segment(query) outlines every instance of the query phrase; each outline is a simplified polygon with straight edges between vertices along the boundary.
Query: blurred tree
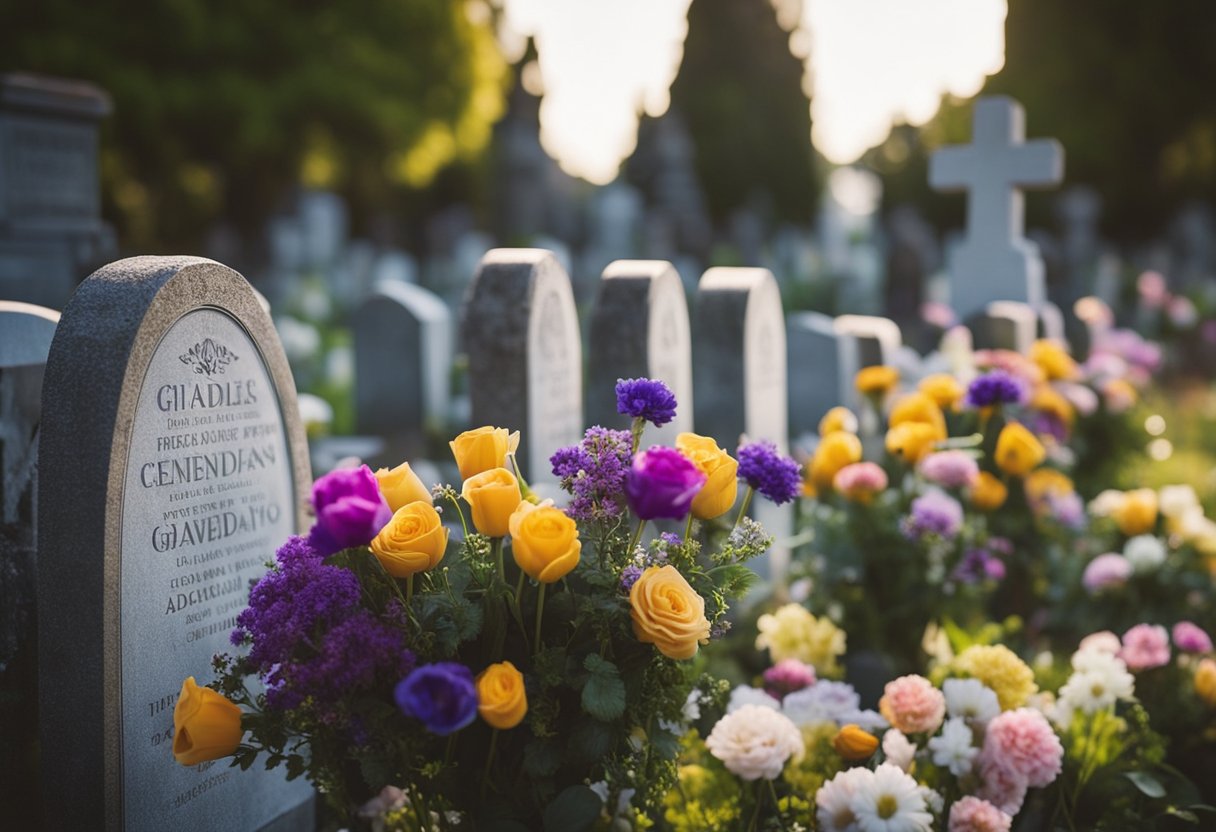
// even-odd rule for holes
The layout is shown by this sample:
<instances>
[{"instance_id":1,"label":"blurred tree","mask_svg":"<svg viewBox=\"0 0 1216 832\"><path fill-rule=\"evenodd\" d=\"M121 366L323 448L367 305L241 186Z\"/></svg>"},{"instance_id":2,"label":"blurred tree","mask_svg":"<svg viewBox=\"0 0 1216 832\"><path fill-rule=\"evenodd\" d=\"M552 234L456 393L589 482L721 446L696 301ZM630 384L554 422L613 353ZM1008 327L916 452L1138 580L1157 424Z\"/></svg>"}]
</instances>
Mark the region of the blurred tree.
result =
<instances>
[{"instance_id":1,"label":"blurred tree","mask_svg":"<svg viewBox=\"0 0 1216 832\"><path fill-rule=\"evenodd\" d=\"M30 71L97 82L113 96L116 110L104 133L102 165L105 206L127 246L153 252L197 243L209 223L222 216L247 233L255 231L293 184L329 187L344 193L362 211L377 211L406 189L422 188L450 163L477 157L489 142L491 125L502 113L507 71L493 35L490 9L479 0L365 0L357 3L316 0L257 0L217 4L206 0L39 0L0 7L0 69Z\"/></svg>"},{"instance_id":2,"label":"blurred tree","mask_svg":"<svg viewBox=\"0 0 1216 832\"><path fill-rule=\"evenodd\" d=\"M774 219L807 222L811 216L815 182L812 170L809 100L804 90L803 63L790 50L791 33L782 28L771 0L693 0L688 13L688 30L681 67L671 89L671 106L684 120L691 133L696 153L696 169L704 188L712 217L720 222L741 206L759 201L771 208Z\"/></svg>"}]
</instances>

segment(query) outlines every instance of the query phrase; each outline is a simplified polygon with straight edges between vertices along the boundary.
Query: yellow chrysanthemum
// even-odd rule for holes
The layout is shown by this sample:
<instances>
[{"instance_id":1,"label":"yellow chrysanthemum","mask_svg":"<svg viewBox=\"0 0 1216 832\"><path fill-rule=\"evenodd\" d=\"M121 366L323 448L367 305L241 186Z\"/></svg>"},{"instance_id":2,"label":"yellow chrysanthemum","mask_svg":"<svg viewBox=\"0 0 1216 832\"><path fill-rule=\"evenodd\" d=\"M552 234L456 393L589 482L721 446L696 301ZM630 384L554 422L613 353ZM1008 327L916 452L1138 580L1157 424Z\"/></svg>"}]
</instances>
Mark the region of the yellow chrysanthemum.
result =
<instances>
[{"instance_id":1,"label":"yellow chrysanthemum","mask_svg":"<svg viewBox=\"0 0 1216 832\"><path fill-rule=\"evenodd\" d=\"M837 659L846 649L846 633L825 617L818 618L798 604L791 603L781 607L773 613L760 616L757 626L760 632L756 640L756 649L769 649L771 660L775 663L787 658L794 658L813 666L821 676L837 676L840 670Z\"/></svg>"},{"instance_id":2,"label":"yellow chrysanthemum","mask_svg":"<svg viewBox=\"0 0 1216 832\"><path fill-rule=\"evenodd\" d=\"M955 660L954 668L979 680L995 692L1002 710L1008 710L1020 707L1038 690L1032 669L1012 651L1002 645L974 645L964 650Z\"/></svg>"}]
</instances>

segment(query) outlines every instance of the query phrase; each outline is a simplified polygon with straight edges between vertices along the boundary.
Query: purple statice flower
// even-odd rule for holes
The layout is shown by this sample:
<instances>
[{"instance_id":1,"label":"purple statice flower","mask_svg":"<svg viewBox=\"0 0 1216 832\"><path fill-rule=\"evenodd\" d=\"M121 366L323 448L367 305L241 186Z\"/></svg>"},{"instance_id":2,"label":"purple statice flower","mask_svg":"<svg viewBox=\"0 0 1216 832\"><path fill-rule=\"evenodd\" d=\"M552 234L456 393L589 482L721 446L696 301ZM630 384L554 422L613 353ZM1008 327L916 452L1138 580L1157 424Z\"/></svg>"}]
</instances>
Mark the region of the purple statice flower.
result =
<instances>
[{"instance_id":1,"label":"purple statice flower","mask_svg":"<svg viewBox=\"0 0 1216 832\"><path fill-rule=\"evenodd\" d=\"M1060 525L1072 530L1079 530L1083 528L1086 521L1085 506L1080 495L1074 492L1070 492L1066 494L1046 494L1046 501L1049 513Z\"/></svg>"},{"instance_id":2,"label":"purple statice flower","mask_svg":"<svg viewBox=\"0 0 1216 832\"><path fill-rule=\"evenodd\" d=\"M919 464L919 472L927 480L945 488L962 488L972 486L979 477L979 466L974 456L958 449L941 451L929 454Z\"/></svg>"},{"instance_id":3,"label":"purple statice flower","mask_svg":"<svg viewBox=\"0 0 1216 832\"><path fill-rule=\"evenodd\" d=\"M381 493L375 476L365 464L356 469L339 469L322 476L313 484L312 503L317 517L310 533L309 544L323 557L343 549L367 545L391 519L393 513Z\"/></svg>"},{"instance_id":4,"label":"purple statice flower","mask_svg":"<svg viewBox=\"0 0 1216 832\"><path fill-rule=\"evenodd\" d=\"M1033 414L1027 421L1027 427L1037 436L1050 436L1062 444L1068 437L1068 426L1054 414L1038 411Z\"/></svg>"},{"instance_id":5,"label":"purple statice flower","mask_svg":"<svg viewBox=\"0 0 1216 832\"><path fill-rule=\"evenodd\" d=\"M759 440L739 446L737 453L738 459L738 477L743 480L751 487L774 503L780 505L791 501L800 494L802 483L798 462L780 453L771 441Z\"/></svg>"},{"instance_id":6,"label":"purple statice flower","mask_svg":"<svg viewBox=\"0 0 1216 832\"><path fill-rule=\"evenodd\" d=\"M646 378L637 379L618 379L616 386L617 409L619 413L648 421L658 427L671 422L674 418L677 406L677 401L672 391L662 381Z\"/></svg>"},{"instance_id":7,"label":"purple statice flower","mask_svg":"<svg viewBox=\"0 0 1216 832\"><path fill-rule=\"evenodd\" d=\"M804 689L816 683L817 677L814 667L794 658L786 658L764 671L763 676L765 692L779 700L788 695Z\"/></svg>"},{"instance_id":8,"label":"purple statice flower","mask_svg":"<svg viewBox=\"0 0 1216 832\"><path fill-rule=\"evenodd\" d=\"M858 711L860 707L860 696L850 684L826 680L819 680L813 685L786 696L782 703L782 712L792 721L799 726L823 722L835 722L841 715Z\"/></svg>"},{"instance_id":9,"label":"purple statice flower","mask_svg":"<svg viewBox=\"0 0 1216 832\"><path fill-rule=\"evenodd\" d=\"M670 532L662 532L659 536L659 541L667 547L677 547L683 544L683 539L679 536Z\"/></svg>"},{"instance_id":10,"label":"purple statice flower","mask_svg":"<svg viewBox=\"0 0 1216 832\"><path fill-rule=\"evenodd\" d=\"M1210 653L1213 648L1212 640L1205 631L1193 622L1184 620L1177 623L1172 629L1172 639L1175 646L1184 653Z\"/></svg>"},{"instance_id":11,"label":"purple statice flower","mask_svg":"<svg viewBox=\"0 0 1216 832\"><path fill-rule=\"evenodd\" d=\"M550 459L553 473L559 478L560 486L574 497L564 511L574 519L582 521L609 521L621 516L625 508L624 486L631 459L632 438L628 431L613 430L597 426L588 429L580 444L559 449Z\"/></svg>"},{"instance_id":12,"label":"purple statice flower","mask_svg":"<svg viewBox=\"0 0 1216 832\"><path fill-rule=\"evenodd\" d=\"M398 683L394 692L394 700L405 715L420 720L428 731L443 736L449 735L471 723L478 713L478 698L471 669L461 664L449 661L419 666Z\"/></svg>"},{"instance_id":13,"label":"purple statice flower","mask_svg":"<svg viewBox=\"0 0 1216 832\"><path fill-rule=\"evenodd\" d=\"M969 548L965 553L953 572L953 577L957 580L967 584L976 584L988 581L1001 581L1005 577L1006 569L1004 562L1000 558L987 548Z\"/></svg>"},{"instance_id":14,"label":"purple statice flower","mask_svg":"<svg viewBox=\"0 0 1216 832\"><path fill-rule=\"evenodd\" d=\"M706 482L706 475L685 456L673 448L662 446L654 446L635 455L625 481L625 493L630 507L641 520L665 519L680 520L688 514L694 498Z\"/></svg>"},{"instance_id":15,"label":"purple statice flower","mask_svg":"<svg viewBox=\"0 0 1216 832\"><path fill-rule=\"evenodd\" d=\"M630 565L623 568L620 578L620 588L622 592L628 594L631 590L633 586L641 576L643 572L642 567L635 565Z\"/></svg>"},{"instance_id":16,"label":"purple statice flower","mask_svg":"<svg viewBox=\"0 0 1216 832\"><path fill-rule=\"evenodd\" d=\"M903 532L908 539L917 540L932 535L949 540L954 538L962 528L963 518L963 510L958 501L939 491L933 490L913 500L910 513L901 523Z\"/></svg>"},{"instance_id":17,"label":"purple statice flower","mask_svg":"<svg viewBox=\"0 0 1216 832\"><path fill-rule=\"evenodd\" d=\"M997 369L978 377L971 382L966 393L965 402L971 408L981 408L1004 404L1015 404L1021 402L1025 394L1025 387L1021 381L1006 371Z\"/></svg>"}]
</instances>

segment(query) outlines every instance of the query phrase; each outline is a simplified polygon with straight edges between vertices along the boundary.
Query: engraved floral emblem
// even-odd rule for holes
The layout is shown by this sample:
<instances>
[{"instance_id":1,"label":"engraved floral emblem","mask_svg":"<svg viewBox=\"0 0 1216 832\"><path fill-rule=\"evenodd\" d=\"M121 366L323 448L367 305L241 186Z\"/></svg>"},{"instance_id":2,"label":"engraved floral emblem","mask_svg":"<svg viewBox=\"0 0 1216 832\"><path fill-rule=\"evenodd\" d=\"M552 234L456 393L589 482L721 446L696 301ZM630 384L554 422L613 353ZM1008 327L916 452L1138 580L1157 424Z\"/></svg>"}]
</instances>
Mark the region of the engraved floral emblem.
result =
<instances>
[{"instance_id":1,"label":"engraved floral emblem","mask_svg":"<svg viewBox=\"0 0 1216 832\"><path fill-rule=\"evenodd\" d=\"M223 374L230 363L238 360L238 356L226 347L208 338L196 344L185 353L179 357L181 362L192 367L195 373L204 374L209 377Z\"/></svg>"}]
</instances>

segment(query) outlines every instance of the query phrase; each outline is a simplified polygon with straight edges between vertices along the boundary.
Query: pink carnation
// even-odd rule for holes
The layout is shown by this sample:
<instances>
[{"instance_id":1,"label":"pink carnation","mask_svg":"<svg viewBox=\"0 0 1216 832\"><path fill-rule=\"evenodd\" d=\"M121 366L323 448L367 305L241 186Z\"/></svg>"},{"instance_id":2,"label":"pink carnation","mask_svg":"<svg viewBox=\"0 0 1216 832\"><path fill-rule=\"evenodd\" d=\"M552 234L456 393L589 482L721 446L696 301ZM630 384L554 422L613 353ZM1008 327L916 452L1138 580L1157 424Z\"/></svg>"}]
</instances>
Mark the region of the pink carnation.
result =
<instances>
[{"instance_id":1,"label":"pink carnation","mask_svg":"<svg viewBox=\"0 0 1216 832\"><path fill-rule=\"evenodd\" d=\"M888 486L888 476L880 466L872 462L860 462L847 465L840 469L834 477L833 485L836 490L850 498L855 499L860 496L869 496L882 492Z\"/></svg>"},{"instance_id":2,"label":"pink carnation","mask_svg":"<svg viewBox=\"0 0 1216 832\"><path fill-rule=\"evenodd\" d=\"M946 488L960 488L972 486L978 479L979 475L978 464L973 456L961 450L947 450L930 454L923 459L919 466L920 473L929 481Z\"/></svg>"},{"instance_id":3,"label":"pink carnation","mask_svg":"<svg viewBox=\"0 0 1216 832\"><path fill-rule=\"evenodd\" d=\"M982 799L972 796L965 796L952 805L949 817L948 832L1010 832L1013 817L994 805Z\"/></svg>"},{"instance_id":4,"label":"pink carnation","mask_svg":"<svg viewBox=\"0 0 1216 832\"><path fill-rule=\"evenodd\" d=\"M787 695L814 685L817 679L814 667L806 664L795 658L786 658L766 670L763 675L765 692L779 700Z\"/></svg>"},{"instance_id":5,"label":"pink carnation","mask_svg":"<svg viewBox=\"0 0 1216 832\"><path fill-rule=\"evenodd\" d=\"M1136 672L1162 666L1168 663L1170 658L1169 637L1165 627L1158 625L1140 624L1133 627L1124 634L1120 656L1131 671Z\"/></svg>"},{"instance_id":6,"label":"pink carnation","mask_svg":"<svg viewBox=\"0 0 1216 832\"><path fill-rule=\"evenodd\" d=\"M1109 588L1123 586L1131 576L1133 570L1130 562L1120 554L1114 553L1106 553L1096 557L1086 566L1082 578L1083 587L1091 594L1095 594Z\"/></svg>"},{"instance_id":7,"label":"pink carnation","mask_svg":"<svg viewBox=\"0 0 1216 832\"><path fill-rule=\"evenodd\" d=\"M991 803L1009 815L1016 815L1021 809L1028 787L1027 779L1012 767L997 759L985 759L981 753L981 764L980 773L984 784L977 793L980 798Z\"/></svg>"},{"instance_id":8,"label":"pink carnation","mask_svg":"<svg viewBox=\"0 0 1216 832\"><path fill-rule=\"evenodd\" d=\"M1212 651L1213 647L1212 641L1206 632L1191 621L1180 621L1173 627L1172 634L1173 643L1180 650L1187 653L1207 653Z\"/></svg>"},{"instance_id":9,"label":"pink carnation","mask_svg":"<svg viewBox=\"0 0 1216 832\"><path fill-rule=\"evenodd\" d=\"M996 761L1025 778L1029 787L1046 787L1060 774L1063 754L1062 744L1043 714L1034 709L1020 708L1000 714L988 724L980 757L981 767Z\"/></svg>"},{"instance_id":10,"label":"pink carnation","mask_svg":"<svg viewBox=\"0 0 1216 832\"><path fill-rule=\"evenodd\" d=\"M945 713L945 696L925 678L918 675L907 675L886 683L884 694L879 703L879 710L891 725L906 734L935 732L942 723Z\"/></svg>"}]
</instances>

